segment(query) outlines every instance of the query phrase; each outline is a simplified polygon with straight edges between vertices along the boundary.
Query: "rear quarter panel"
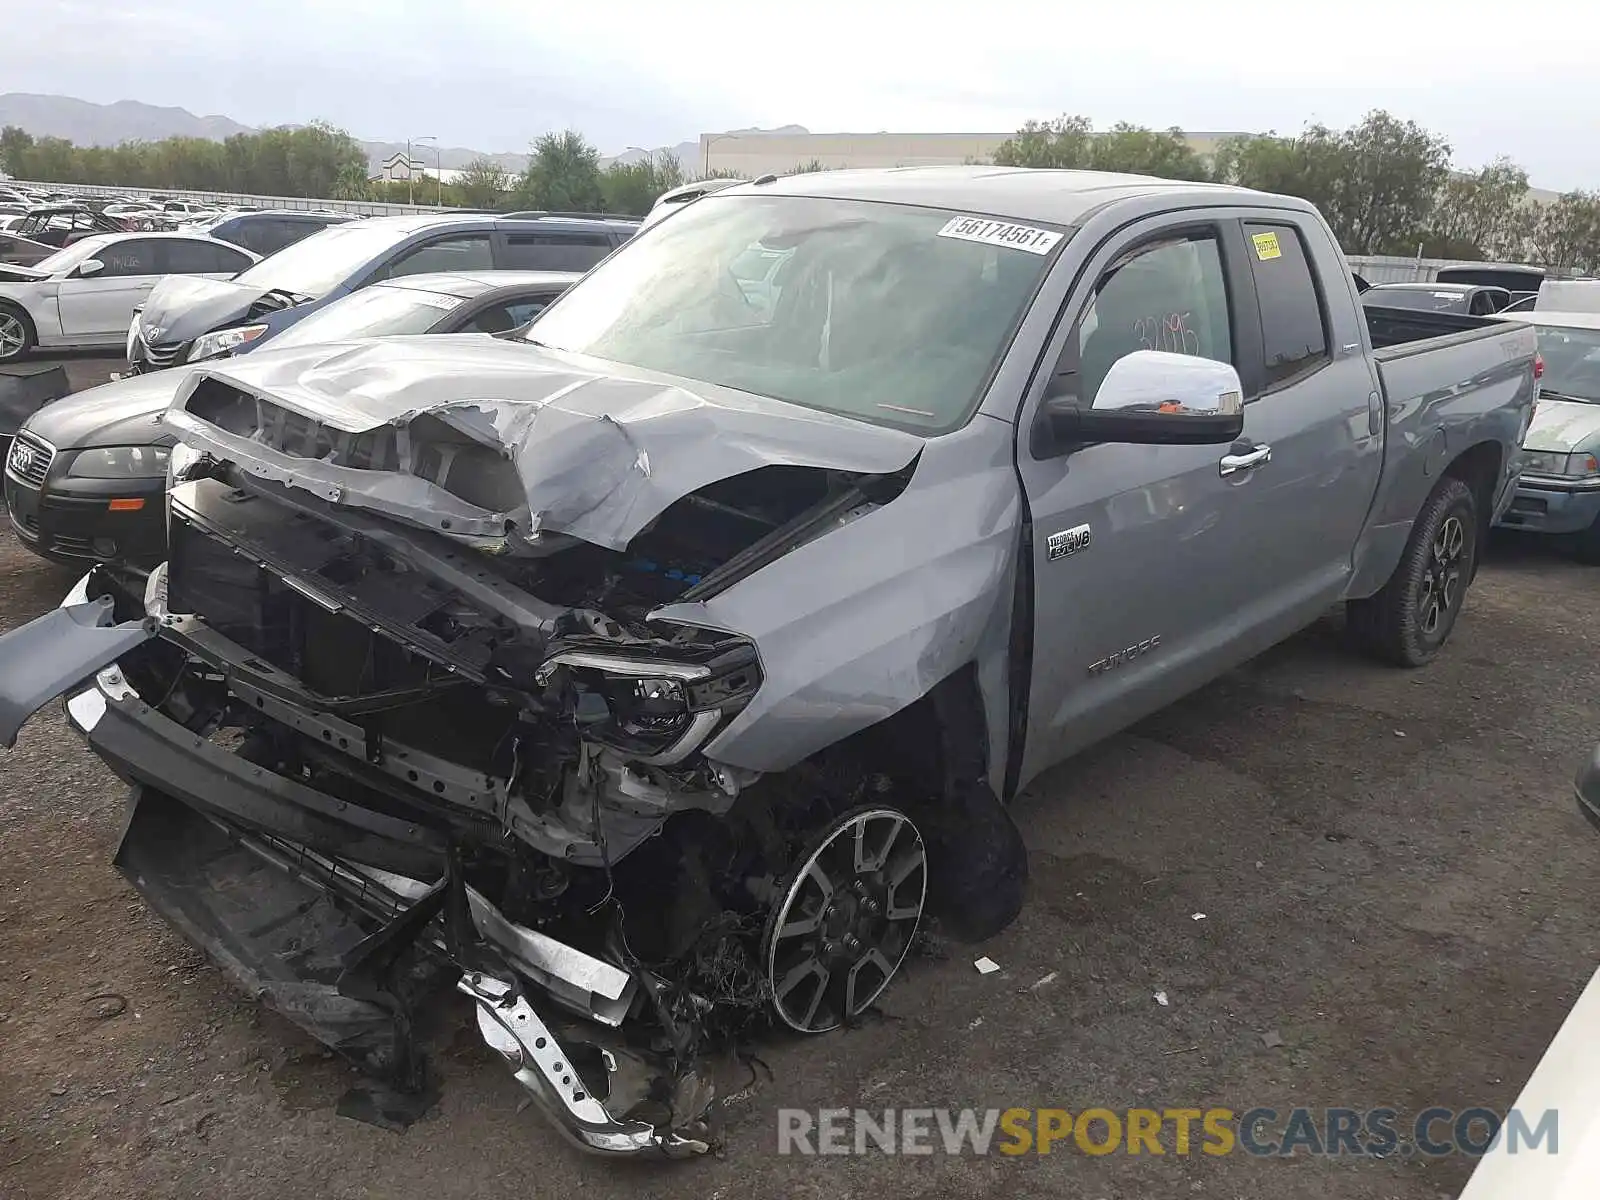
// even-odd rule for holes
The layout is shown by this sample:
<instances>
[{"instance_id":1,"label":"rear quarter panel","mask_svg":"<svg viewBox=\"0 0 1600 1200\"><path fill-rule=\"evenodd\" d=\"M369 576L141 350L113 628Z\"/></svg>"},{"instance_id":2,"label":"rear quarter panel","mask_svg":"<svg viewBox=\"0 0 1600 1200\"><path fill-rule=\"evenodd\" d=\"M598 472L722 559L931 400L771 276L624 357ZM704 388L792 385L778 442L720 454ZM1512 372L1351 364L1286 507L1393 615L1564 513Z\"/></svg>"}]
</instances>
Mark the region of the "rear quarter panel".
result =
<instances>
[{"instance_id":1,"label":"rear quarter panel","mask_svg":"<svg viewBox=\"0 0 1600 1200\"><path fill-rule=\"evenodd\" d=\"M1471 331L1377 351L1374 355L1384 395L1386 429L1383 469L1372 512L1358 548L1349 596L1368 596L1380 589L1394 571L1418 512L1451 464L1477 445L1493 447L1497 469L1492 497L1496 508L1520 474L1521 440L1531 418L1536 392L1533 370L1536 342L1533 326L1509 321L1501 327Z\"/></svg>"}]
</instances>

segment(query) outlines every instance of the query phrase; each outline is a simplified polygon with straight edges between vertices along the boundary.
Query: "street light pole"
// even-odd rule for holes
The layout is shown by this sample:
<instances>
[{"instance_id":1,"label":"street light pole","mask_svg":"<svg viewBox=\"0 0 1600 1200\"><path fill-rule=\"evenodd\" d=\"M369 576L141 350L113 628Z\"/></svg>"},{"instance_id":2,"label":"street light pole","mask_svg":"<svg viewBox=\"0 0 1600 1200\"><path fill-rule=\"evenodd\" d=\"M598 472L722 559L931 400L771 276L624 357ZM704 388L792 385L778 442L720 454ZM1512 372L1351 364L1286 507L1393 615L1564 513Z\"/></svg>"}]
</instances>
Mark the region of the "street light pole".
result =
<instances>
[{"instance_id":1,"label":"street light pole","mask_svg":"<svg viewBox=\"0 0 1600 1200\"><path fill-rule=\"evenodd\" d=\"M714 135L702 135L702 179L710 176L709 158L711 146L717 141L726 139L735 135L725 133Z\"/></svg>"},{"instance_id":2,"label":"street light pole","mask_svg":"<svg viewBox=\"0 0 1600 1200\"><path fill-rule=\"evenodd\" d=\"M408 188L408 205L414 204L414 185L412 179L412 143L409 136L406 145L406 165Z\"/></svg>"},{"instance_id":3,"label":"street light pole","mask_svg":"<svg viewBox=\"0 0 1600 1200\"><path fill-rule=\"evenodd\" d=\"M440 171L438 189L439 207L443 207L442 202L442 154L439 150L437 137L433 135L422 135L408 139L407 165L408 171L408 180L413 177L410 154L412 142L419 143L429 141L435 141L436 157ZM408 196L411 196L412 189L408 189ZM414 204L414 196L410 201Z\"/></svg>"}]
</instances>

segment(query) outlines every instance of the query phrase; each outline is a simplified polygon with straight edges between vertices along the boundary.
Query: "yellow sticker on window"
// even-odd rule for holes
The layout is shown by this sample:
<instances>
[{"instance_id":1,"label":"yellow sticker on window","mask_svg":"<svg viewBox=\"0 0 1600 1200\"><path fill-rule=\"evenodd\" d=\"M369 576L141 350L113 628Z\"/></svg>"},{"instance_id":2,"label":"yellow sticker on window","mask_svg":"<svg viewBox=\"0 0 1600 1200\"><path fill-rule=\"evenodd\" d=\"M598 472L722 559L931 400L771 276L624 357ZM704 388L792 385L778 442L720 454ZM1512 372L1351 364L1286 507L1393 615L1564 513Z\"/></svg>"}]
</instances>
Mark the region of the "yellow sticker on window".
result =
<instances>
[{"instance_id":1,"label":"yellow sticker on window","mask_svg":"<svg viewBox=\"0 0 1600 1200\"><path fill-rule=\"evenodd\" d=\"M1253 233L1252 238L1258 259L1264 261L1281 257L1281 251L1276 233L1272 232Z\"/></svg>"}]
</instances>

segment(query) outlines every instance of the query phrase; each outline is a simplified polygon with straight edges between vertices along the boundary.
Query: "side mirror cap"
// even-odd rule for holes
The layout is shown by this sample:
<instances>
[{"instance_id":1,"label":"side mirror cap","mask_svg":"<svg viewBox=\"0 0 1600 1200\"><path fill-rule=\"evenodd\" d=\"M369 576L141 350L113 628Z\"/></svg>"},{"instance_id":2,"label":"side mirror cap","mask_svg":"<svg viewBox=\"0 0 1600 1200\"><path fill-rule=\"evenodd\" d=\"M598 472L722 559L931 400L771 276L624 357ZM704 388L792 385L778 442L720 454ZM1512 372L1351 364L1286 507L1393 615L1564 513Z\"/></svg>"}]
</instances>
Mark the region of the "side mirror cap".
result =
<instances>
[{"instance_id":1,"label":"side mirror cap","mask_svg":"<svg viewBox=\"0 0 1600 1200\"><path fill-rule=\"evenodd\" d=\"M79 264L77 272L78 277L85 278L100 274L104 269L105 265L101 260L91 258L85 260Z\"/></svg>"},{"instance_id":2,"label":"side mirror cap","mask_svg":"<svg viewBox=\"0 0 1600 1200\"><path fill-rule=\"evenodd\" d=\"M1085 406L1074 396L1047 397L1039 413L1045 429L1035 431L1035 455L1040 452L1038 433L1045 432L1054 453L1062 453L1074 445L1103 442L1131 444L1228 444L1241 437L1243 429L1242 385L1232 365L1196 356L1140 349L1115 361L1102 380L1090 406Z\"/></svg>"}]
</instances>

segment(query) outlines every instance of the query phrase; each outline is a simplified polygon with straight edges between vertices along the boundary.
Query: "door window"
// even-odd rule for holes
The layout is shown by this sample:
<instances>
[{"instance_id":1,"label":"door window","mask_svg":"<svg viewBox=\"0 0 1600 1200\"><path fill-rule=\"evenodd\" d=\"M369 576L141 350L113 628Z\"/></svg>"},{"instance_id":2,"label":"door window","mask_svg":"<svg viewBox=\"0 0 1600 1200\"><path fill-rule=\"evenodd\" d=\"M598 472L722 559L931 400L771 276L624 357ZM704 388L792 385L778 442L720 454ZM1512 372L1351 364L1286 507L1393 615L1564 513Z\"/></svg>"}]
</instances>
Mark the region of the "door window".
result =
<instances>
[{"instance_id":1,"label":"door window","mask_svg":"<svg viewBox=\"0 0 1600 1200\"><path fill-rule=\"evenodd\" d=\"M159 242L155 239L136 239L118 241L104 247L93 256L104 264L104 270L93 278L144 276L161 273L158 264Z\"/></svg>"},{"instance_id":2,"label":"door window","mask_svg":"<svg viewBox=\"0 0 1600 1200\"><path fill-rule=\"evenodd\" d=\"M478 313L460 328L460 332L501 333L515 329L530 321L549 304L554 297L546 295L491 305Z\"/></svg>"},{"instance_id":3,"label":"door window","mask_svg":"<svg viewBox=\"0 0 1600 1200\"><path fill-rule=\"evenodd\" d=\"M1210 232L1165 239L1140 246L1110 266L1097 281L1093 298L1079 322L1074 341L1069 341L1067 356L1076 356L1079 375L1077 393L1081 403L1090 404L1112 363L1137 350L1156 350L1204 357L1232 363L1233 353L1227 289L1217 237Z\"/></svg>"},{"instance_id":4,"label":"door window","mask_svg":"<svg viewBox=\"0 0 1600 1200\"><path fill-rule=\"evenodd\" d=\"M249 265L249 259L224 247L201 241L172 239L165 242L166 257L164 271L174 274L232 274Z\"/></svg>"},{"instance_id":5,"label":"door window","mask_svg":"<svg viewBox=\"0 0 1600 1200\"><path fill-rule=\"evenodd\" d=\"M381 277L394 278L425 273L488 270L494 268L489 235L485 233L445 237L413 249L399 257Z\"/></svg>"},{"instance_id":6,"label":"door window","mask_svg":"<svg viewBox=\"0 0 1600 1200\"><path fill-rule=\"evenodd\" d=\"M546 232L533 234L512 234L507 239L506 266L515 269L575 271L585 271L606 257L612 250L611 238L603 234L567 234Z\"/></svg>"},{"instance_id":7,"label":"door window","mask_svg":"<svg viewBox=\"0 0 1600 1200\"><path fill-rule=\"evenodd\" d=\"M1318 288L1298 229L1291 225L1245 223L1244 230L1248 256L1258 298L1265 362L1264 384L1269 388L1329 361L1325 316Z\"/></svg>"}]
</instances>

